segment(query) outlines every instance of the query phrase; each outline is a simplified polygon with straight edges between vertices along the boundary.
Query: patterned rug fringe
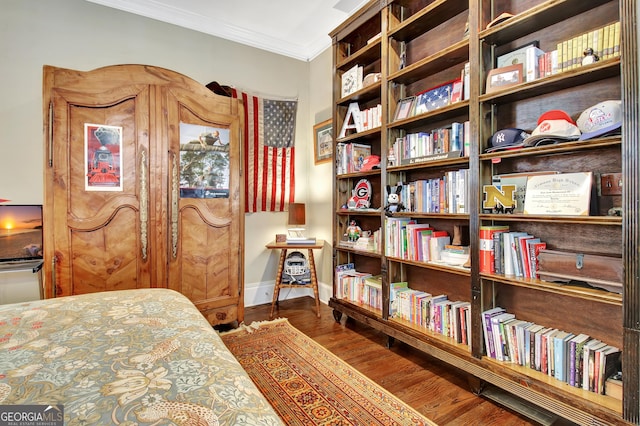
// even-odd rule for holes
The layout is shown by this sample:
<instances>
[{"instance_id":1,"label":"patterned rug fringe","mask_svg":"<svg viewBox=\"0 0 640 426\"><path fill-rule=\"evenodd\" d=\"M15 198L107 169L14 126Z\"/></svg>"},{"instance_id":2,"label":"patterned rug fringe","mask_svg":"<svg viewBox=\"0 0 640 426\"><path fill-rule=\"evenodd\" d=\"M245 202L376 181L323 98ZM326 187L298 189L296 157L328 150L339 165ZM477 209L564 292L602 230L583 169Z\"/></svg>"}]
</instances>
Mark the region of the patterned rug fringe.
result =
<instances>
[{"instance_id":1,"label":"patterned rug fringe","mask_svg":"<svg viewBox=\"0 0 640 426\"><path fill-rule=\"evenodd\" d=\"M244 331L248 333L252 333L256 330L258 330L261 326L266 325L276 324L285 321L289 320L285 317L280 317L282 318L277 318L273 320L255 321L248 325L243 322L236 328L231 330L218 332L219 335L221 336L229 334L238 333Z\"/></svg>"}]
</instances>

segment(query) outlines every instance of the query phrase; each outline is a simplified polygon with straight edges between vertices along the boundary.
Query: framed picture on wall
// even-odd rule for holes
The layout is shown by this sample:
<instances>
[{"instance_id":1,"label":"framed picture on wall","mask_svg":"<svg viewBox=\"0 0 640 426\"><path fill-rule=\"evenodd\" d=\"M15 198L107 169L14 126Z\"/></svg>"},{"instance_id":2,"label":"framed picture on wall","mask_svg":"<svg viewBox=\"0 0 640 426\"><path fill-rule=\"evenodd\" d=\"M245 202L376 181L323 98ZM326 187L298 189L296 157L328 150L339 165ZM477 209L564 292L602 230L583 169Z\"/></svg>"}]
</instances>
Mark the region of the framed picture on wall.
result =
<instances>
[{"instance_id":1,"label":"framed picture on wall","mask_svg":"<svg viewBox=\"0 0 640 426\"><path fill-rule=\"evenodd\" d=\"M333 149L332 119L328 119L313 126L314 136L314 152L315 164L325 163L331 161Z\"/></svg>"}]
</instances>

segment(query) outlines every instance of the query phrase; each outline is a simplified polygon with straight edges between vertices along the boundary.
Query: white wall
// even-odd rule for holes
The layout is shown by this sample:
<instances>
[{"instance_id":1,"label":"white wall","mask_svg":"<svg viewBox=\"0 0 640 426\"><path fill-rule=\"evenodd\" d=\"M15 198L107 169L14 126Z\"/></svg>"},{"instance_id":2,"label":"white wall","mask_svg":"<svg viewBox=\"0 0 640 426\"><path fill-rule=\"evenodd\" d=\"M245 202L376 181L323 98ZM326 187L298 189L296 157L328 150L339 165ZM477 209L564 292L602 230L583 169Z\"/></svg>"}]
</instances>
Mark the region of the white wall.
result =
<instances>
[{"instance_id":1,"label":"white wall","mask_svg":"<svg viewBox=\"0 0 640 426\"><path fill-rule=\"evenodd\" d=\"M310 62L296 60L168 24L80 0L2 0L0 16L0 94L0 198L9 199L13 203L43 203L42 68L43 64L79 70L89 70L108 65L127 63L147 64L167 68L184 74L204 84L212 81L275 96L297 96L299 100L296 135L296 201L308 203L308 230L319 237L330 239L330 165L314 166L312 144L312 125L329 117L331 64L329 51ZM256 213L246 215L245 265L246 305L270 302L277 263L277 256L263 247L286 228L286 213ZM317 263L322 266L319 278L324 284L323 299L327 299L331 276L324 266L332 253L328 248L317 254ZM321 186L309 182L324 182Z\"/></svg>"}]
</instances>

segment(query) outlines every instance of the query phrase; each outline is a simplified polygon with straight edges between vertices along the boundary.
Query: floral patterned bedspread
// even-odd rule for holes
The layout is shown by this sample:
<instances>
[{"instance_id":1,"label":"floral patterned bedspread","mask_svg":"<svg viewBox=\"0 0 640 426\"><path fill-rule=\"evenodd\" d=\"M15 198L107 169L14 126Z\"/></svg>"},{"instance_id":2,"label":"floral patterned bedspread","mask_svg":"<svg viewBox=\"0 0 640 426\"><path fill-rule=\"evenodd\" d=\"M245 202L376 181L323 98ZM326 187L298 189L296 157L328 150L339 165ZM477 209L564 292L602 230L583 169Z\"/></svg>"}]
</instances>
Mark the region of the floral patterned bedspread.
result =
<instances>
[{"instance_id":1,"label":"floral patterned bedspread","mask_svg":"<svg viewBox=\"0 0 640 426\"><path fill-rule=\"evenodd\" d=\"M65 425L105 425L109 424L136 425L282 425L281 421L212 327L188 299L175 291L164 289L143 289L105 292L0 306L0 404L63 404Z\"/></svg>"}]
</instances>

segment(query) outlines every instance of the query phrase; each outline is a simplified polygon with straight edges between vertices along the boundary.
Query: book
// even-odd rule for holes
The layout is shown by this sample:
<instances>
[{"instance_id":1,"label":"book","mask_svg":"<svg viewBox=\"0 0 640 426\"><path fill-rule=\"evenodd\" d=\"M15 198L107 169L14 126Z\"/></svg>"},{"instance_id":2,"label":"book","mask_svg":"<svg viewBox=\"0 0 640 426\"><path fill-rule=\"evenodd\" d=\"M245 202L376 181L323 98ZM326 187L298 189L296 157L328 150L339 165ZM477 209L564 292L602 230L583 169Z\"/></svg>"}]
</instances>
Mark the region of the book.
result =
<instances>
[{"instance_id":1,"label":"book","mask_svg":"<svg viewBox=\"0 0 640 426\"><path fill-rule=\"evenodd\" d=\"M459 102L462 100L463 94L463 83L462 79L457 79L452 83L451 96L451 103Z\"/></svg>"},{"instance_id":2,"label":"book","mask_svg":"<svg viewBox=\"0 0 640 426\"><path fill-rule=\"evenodd\" d=\"M517 256L517 252L515 239L521 236L528 235L524 232L518 231L512 231L505 234L504 239L504 252L505 274L507 276L521 276L521 274Z\"/></svg>"},{"instance_id":3,"label":"book","mask_svg":"<svg viewBox=\"0 0 640 426\"><path fill-rule=\"evenodd\" d=\"M569 358L568 383L572 386L579 387L580 379L580 369L582 362L583 347L590 339L589 335L583 333L575 336L569 340L569 350L568 352Z\"/></svg>"},{"instance_id":4,"label":"book","mask_svg":"<svg viewBox=\"0 0 640 426\"><path fill-rule=\"evenodd\" d=\"M309 237L307 238L287 238L286 243L288 244L295 245L299 244L304 245L315 245L316 243L316 238L314 237Z\"/></svg>"},{"instance_id":5,"label":"book","mask_svg":"<svg viewBox=\"0 0 640 426\"><path fill-rule=\"evenodd\" d=\"M621 353L620 349L614 346L607 345L603 348L596 351L599 356L599 362L596 370L598 373L595 388L595 392L601 394L605 394L605 381L619 371L621 366L620 361Z\"/></svg>"},{"instance_id":6,"label":"book","mask_svg":"<svg viewBox=\"0 0 640 426\"><path fill-rule=\"evenodd\" d=\"M558 380L563 381L567 381L567 370L565 369L566 361L566 347L565 343L575 335L565 331L560 331L553 336L554 366L554 372L553 376Z\"/></svg>"},{"instance_id":7,"label":"book","mask_svg":"<svg viewBox=\"0 0 640 426\"><path fill-rule=\"evenodd\" d=\"M446 231L434 231L431 235L429 240L430 248L429 246L430 254L430 261L436 262L441 261L441 253L445 246L451 243L451 239Z\"/></svg>"},{"instance_id":8,"label":"book","mask_svg":"<svg viewBox=\"0 0 640 426\"><path fill-rule=\"evenodd\" d=\"M524 349L524 362L523 366L533 369L535 369L535 337L536 333L540 331L544 327L539 324L531 323L531 325L525 327L523 331Z\"/></svg>"},{"instance_id":9,"label":"book","mask_svg":"<svg viewBox=\"0 0 640 426\"><path fill-rule=\"evenodd\" d=\"M495 225L491 226L487 225L482 225L479 230L480 235L479 256L479 267L481 273L496 273L495 260L496 252L495 254L494 235L497 233L506 232L510 229L508 225Z\"/></svg>"},{"instance_id":10,"label":"book","mask_svg":"<svg viewBox=\"0 0 640 426\"><path fill-rule=\"evenodd\" d=\"M481 317L484 331L485 351L487 356L496 359L495 341L493 337L491 318L494 316L505 312L505 309L500 307L497 307L490 309L483 312Z\"/></svg>"},{"instance_id":11,"label":"book","mask_svg":"<svg viewBox=\"0 0 640 426\"><path fill-rule=\"evenodd\" d=\"M526 47L525 54L526 59L525 60L524 81L528 82L533 81L540 78L539 69L539 63L538 58L545 53L545 52L534 45L529 45L531 46Z\"/></svg>"},{"instance_id":12,"label":"book","mask_svg":"<svg viewBox=\"0 0 640 426\"><path fill-rule=\"evenodd\" d=\"M358 90L362 89L363 75L363 66L359 65L356 65L351 68L343 73L341 79L341 97L347 96L357 91Z\"/></svg>"},{"instance_id":13,"label":"book","mask_svg":"<svg viewBox=\"0 0 640 426\"><path fill-rule=\"evenodd\" d=\"M502 313L491 317L492 334L494 339L495 355L495 359L499 361L509 361L509 343L504 330L504 323L515 318L513 313L504 312Z\"/></svg>"},{"instance_id":14,"label":"book","mask_svg":"<svg viewBox=\"0 0 640 426\"><path fill-rule=\"evenodd\" d=\"M597 339L593 339L584 346L583 355L583 373L582 380L583 384L582 389L589 391L593 391L594 380L595 376L595 351L605 346L605 343Z\"/></svg>"},{"instance_id":15,"label":"book","mask_svg":"<svg viewBox=\"0 0 640 426\"><path fill-rule=\"evenodd\" d=\"M528 278L525 271L527 267L528 261L528 257L525 251L526 250L525 245L526 240L534 238L532 237L534 236L527 234L514 237L515 259L516 271L516 277Z\"/></svg>"}]
</instances>

